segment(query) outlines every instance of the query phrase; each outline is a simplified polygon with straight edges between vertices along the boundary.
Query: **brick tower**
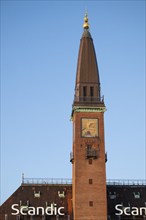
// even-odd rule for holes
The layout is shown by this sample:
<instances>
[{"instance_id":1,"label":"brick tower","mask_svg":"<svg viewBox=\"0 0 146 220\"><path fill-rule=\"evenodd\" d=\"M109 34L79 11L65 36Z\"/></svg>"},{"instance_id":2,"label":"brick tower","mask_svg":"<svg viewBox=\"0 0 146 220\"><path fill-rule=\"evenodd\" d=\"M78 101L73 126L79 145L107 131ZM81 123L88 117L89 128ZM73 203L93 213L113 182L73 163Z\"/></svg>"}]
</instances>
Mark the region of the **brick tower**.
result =
<instances>
[{"instance_id":1,"label":"brick tower","mask_svg":"<svg viewBox=\"0 0 146 220\"><path fill-rule=\"evenodd\" d=\"M89 29L88 18L87 14L84 16L83 33L80 43L77 68L75 89L75 93L72 111L73 131L73 151L71 155L71 159L73 170L73 204L74 220L107 220L107 210L106 187L106 172L105 165L106 159L104 137L104 116L105 108L104 101L100 95L100 82L96 56L94 48L93 41Z\"/></svg>"}]
</instances>

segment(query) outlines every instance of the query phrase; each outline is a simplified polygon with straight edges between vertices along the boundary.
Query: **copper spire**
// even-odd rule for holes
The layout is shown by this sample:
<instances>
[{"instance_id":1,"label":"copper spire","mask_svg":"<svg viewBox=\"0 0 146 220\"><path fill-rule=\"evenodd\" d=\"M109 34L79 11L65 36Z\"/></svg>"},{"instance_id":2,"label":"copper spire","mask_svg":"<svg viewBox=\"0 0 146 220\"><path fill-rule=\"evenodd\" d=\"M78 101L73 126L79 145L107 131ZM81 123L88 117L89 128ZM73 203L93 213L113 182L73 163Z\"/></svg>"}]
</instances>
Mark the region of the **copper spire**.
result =
<instances>
[{"instance_id":1,"label":"copper spire","mask_svg":"<svg viewBox=\"0 0 146 220\"><path fill-rule=\"evenodd\" d=\"M83 27L84 29L80 43L79 53L78 56L78 60L76 76L75 95L74 102L73 106L96 106L103 105L100 94L100 83L98 67L93 41L91 35L89 31L89 26L87 13L85 13L84 22Z\"/></svg>"}]
</instances>

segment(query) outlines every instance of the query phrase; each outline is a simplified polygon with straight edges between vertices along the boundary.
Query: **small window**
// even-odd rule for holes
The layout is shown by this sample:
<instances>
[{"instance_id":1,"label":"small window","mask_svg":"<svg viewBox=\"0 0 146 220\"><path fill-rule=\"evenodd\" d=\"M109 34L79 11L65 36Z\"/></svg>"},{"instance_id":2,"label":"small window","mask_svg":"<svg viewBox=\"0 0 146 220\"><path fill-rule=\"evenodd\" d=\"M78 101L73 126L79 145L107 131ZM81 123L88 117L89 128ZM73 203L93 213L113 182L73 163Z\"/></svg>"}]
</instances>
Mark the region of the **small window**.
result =
<instances>
[{"instance_id":1,"label":"small window","mask_svg":"<svg viewBox=\"0 0 146 220\"><path fill-rule=\"evenodd\" d=\"M90 96L93 97L94 95L94 87L90 87Z\"/></svg>"},{"instance_id":2,"label":"small window","mask_svg":"<svg viewBox=\"0 0 146 220\"><path fill-rule=\"evenodd\" d=\"M40 198L40 191L36 192L35 190L34 193L34 197L36 198Z\"/></svg>"},{"instance_id":3,"label":"small window","mask_svg":"<svg viewBox=\"0 0 146 220\"><path fill-rule=\"evenodd\" d=\"M84 97L87 96L87 87L85 86L83 86L83 95Z\"/></svg>"},{"instance_id":4,"label":"small window","mask_svg":"<svg viewBox=\"0 0 146 220\"><path fill-rule=\"evenodd\" d=\"M58 194L59 198L65 198L65 192L64 191L62 192L58 191Z\"/></svg>"},{"instance_id":5,"label":"small window","mask_svg":"<svg viewBox=\"0 0 146 220\"><path fill-rule=\"evenodd\" d=\"M93 201L89 201L89 206L92 207L93 207Z\"/></svg>"},{"instance_id":6,"label":"small window","mask_svg":"<svg viewBox=\"0 0 146 220\"><path fill-rule=\"evenodd\" d=\"M88 144L87 145L87 150L91 150L92 149L92 145Z\"/></svg>"},{"instance_id":7,"label":"small window","mask_svg":"<svg viewBox=\"0 0 146 220\"><path fill-rule=\"evenodd\" d=\"M110 195L110 199L116 199L116 192L110 192L109 195Z\"/></svg>"},{"instance_id":8,"label":"small window","mask_svg":"<svg viewBox=\"0 0 146 220\"><path fill-rule=\"evenodd\" d=\"M89 179L89 184L93 184L93 179Z\"/></svg>"},{"instance_id":9,"label":"small window","mask_svg":"<svg viewBox=\"0 0 146 220\"><path fill-rule=\"evenodd\" d=\"M141 198L140 197L140 192L134 192L133 195L134 193L134 198L137 199Z\"/></svg>"},{"instance_id":10,"label":"small window","mask_svg":"<svg viewBox=\"0 0 146 220\"><path fill-rule=\"evenodd\" d=\"M92 159L90 157L89 162L89 164L92 164Z\"/></svg>"}]
</instances>

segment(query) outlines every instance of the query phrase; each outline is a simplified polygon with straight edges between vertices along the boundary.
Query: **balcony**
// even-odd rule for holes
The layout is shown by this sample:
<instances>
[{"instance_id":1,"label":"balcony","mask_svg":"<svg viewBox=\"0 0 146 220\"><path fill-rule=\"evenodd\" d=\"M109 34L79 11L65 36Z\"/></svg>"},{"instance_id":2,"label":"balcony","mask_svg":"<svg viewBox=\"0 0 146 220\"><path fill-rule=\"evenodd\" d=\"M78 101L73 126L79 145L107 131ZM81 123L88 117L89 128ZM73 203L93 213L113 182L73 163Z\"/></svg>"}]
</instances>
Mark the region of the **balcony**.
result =
<instances>
[{"instance_id":1,"label":"balcony","mask_svg":"<svg viewBox=\"0 0 146 220\"><path fill-rule=\"evenodd\" d=\"M107 154L106 152L105 155L105 163L108 161Z\"/></svg>"},{"instance_id":2,"label":"balcony","mask_svg":"<svg viewBox=\"0 0 146 220\"><path fill-rule=\"evenodd\" d=\"M88 96L90 97L84 96L75 96L74 98L74 102L85 102L89 103L87 102L91 103L89 102L98 103L104 103L104 97L103 96L101 97L96 97Z\"/></svg>"},{"instance_id":3,"label":"balcony","mask_svg":"<svg viewBox=\"0 0 146 220\"><path fill-rule=\"evenodd\" d=\"M73 153L72 151L70 154L70 162L73 163L74 158Z\"/></svg>"},{"instance_id":4,"label":"balcony","mask_svg":"<svg viewBox=\"0 0 146 220\"><path fill-rule=\"evenodd\" d=\"M99 150L93 149L86 149L86 157L87 159L91 158L95 159L99 158L100 150L98 149Z\"/></svg>"}]
</instances>

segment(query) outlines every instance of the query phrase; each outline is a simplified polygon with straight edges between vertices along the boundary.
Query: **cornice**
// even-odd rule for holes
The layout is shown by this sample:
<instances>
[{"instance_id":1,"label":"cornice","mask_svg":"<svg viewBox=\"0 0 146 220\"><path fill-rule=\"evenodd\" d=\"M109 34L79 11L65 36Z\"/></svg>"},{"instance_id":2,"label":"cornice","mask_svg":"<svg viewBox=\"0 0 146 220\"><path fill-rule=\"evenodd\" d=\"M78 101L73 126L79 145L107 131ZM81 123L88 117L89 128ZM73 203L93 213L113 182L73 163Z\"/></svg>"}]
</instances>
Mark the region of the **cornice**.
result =
<instances>
[{"instance_id":1,"label":"cornice","mask_svg":"<svg viewBox=\"0 0 146 220\"><path fill-rule=\"evenodd\" d=\"M75 112L88 112L90 113L95 112L103 112L103 113L107 110L105 106L103 107L89 107L83 106L85 107L81 106L74 106L72 110L71 119L72 121L73 115Z\"/></svg>"}]
</instances>

